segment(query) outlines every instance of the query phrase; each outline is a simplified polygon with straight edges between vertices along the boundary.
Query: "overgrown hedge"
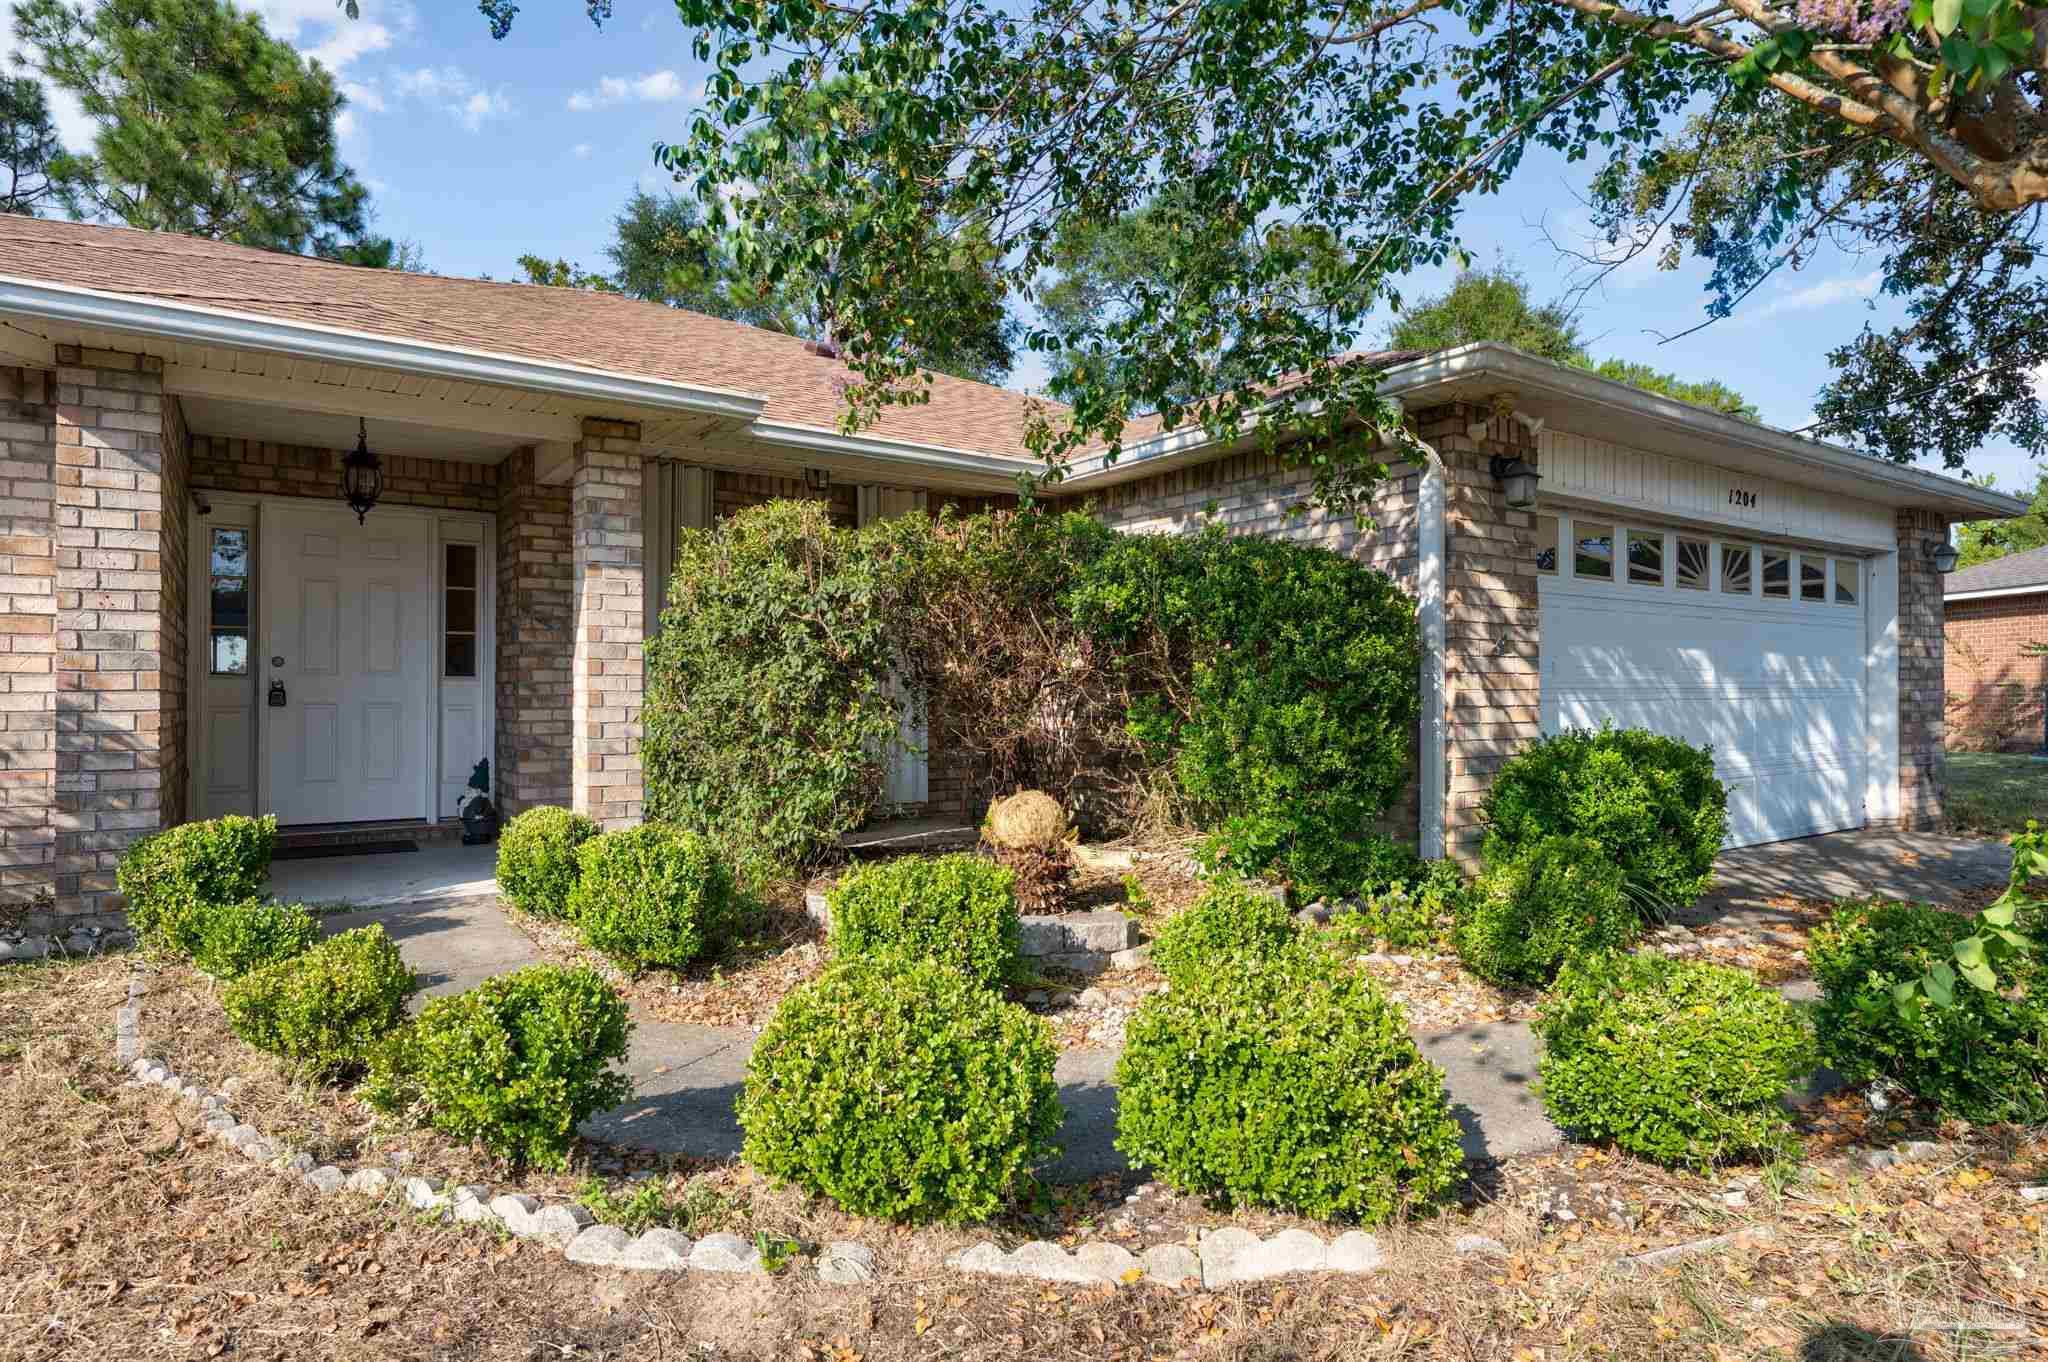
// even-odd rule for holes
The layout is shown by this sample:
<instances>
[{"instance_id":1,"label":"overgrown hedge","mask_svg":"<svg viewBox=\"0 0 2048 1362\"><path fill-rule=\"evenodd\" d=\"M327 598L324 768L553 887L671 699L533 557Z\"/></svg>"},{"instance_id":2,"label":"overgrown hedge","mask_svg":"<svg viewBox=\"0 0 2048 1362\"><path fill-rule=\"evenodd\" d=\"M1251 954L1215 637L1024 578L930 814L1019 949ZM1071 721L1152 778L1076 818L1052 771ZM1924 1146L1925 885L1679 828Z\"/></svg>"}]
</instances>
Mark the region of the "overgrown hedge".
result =
<instances>
[{"instance_id":1,"label":"overgrown hedge","mask_svg":"<svg viewBox=\"0 0 2048 1362\"><path fill-rule=\"evenodd\" d=\"M1280 873L1313 890L1355 891L1370 872L1367 829L1406 785L1418 709L1419 648L1413 604L1387 576L1322 548L1210 531L1186 537L1122 535L1077 512L898 518L857 531L834 527L821 505L779 502L745 511L711 530L683 532L661 632L648 644L644 753L648 816L707 833L744 860L787 869L815 858L879 807L886 756L901 722L904 693L924 698L932 743L991 789L1048 790L1095 832L1120 831L1165 816L1210 832L1210 861L1236 874Z\"/></svg>"}]
</instances>

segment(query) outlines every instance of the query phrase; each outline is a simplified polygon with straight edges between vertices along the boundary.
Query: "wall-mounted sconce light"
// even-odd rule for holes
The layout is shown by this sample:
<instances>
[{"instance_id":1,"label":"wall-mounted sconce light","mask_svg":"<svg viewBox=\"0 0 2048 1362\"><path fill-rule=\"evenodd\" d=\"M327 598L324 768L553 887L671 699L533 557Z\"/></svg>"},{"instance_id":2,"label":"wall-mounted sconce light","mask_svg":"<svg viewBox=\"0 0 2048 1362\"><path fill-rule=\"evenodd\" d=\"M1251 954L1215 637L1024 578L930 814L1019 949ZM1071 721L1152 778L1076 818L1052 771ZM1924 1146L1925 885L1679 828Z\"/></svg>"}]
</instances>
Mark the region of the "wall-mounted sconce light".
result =
<instances>
[{"instance_id":1,"label":"wall-mounted sconce light","mask_svg":"<svg viewBox=\"0 0 2048 1362\"><path fill-rule=\"evenodd\" d=\"M804 484L809 491L821 493L827 491L830 485L830 476L828 470L820 467L808 467L803 470Z\"/></svg>"},{"instance_id":2,"label":"wall-mounted sconce light","mask_svg":"<svg viewBox=\"0 0 2048 1362\"><path fill-rule=\"evenodd\" d=\"M1954 571L1958 563L1959 555L1953 544L1945 540L1928 540L1922 545L1926 555L1939 574L1945 575Z\"/></svg>"},{"instance_id":3,"label":"wall-mounted sconce light","mask_svg":"<svg viewBox=\"0 0 2048 1362\"><path fill-rule=\"evenodd\" d=\"M1529 509L1537 504L1537 490L1541 475L1522 458L1494 455L1490 462L1491 475L1504 487L1507 506L1512 509Z\"/></svg>"}]
</instances>

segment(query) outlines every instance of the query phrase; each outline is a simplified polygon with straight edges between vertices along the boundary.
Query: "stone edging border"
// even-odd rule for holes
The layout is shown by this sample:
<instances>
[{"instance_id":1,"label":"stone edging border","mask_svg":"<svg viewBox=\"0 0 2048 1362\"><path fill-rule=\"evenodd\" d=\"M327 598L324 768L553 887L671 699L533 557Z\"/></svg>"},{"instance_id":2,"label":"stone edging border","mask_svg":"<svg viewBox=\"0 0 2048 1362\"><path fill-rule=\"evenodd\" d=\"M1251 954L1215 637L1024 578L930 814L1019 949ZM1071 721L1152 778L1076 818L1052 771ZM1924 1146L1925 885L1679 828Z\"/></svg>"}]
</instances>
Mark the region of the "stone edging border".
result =
<instances>
[{"instance_id":1,"label":"stone edging border","mask_svg":"<svg viewBox=\"0 0 2048 1362\"><path fill-rule=\"evenodd\" d=\"M120 928L80 927L63 934L0 934L0 962L38 960L55 957L94 955L133 946L136 942L131 932Z\"/></svg>"}]
</instances>

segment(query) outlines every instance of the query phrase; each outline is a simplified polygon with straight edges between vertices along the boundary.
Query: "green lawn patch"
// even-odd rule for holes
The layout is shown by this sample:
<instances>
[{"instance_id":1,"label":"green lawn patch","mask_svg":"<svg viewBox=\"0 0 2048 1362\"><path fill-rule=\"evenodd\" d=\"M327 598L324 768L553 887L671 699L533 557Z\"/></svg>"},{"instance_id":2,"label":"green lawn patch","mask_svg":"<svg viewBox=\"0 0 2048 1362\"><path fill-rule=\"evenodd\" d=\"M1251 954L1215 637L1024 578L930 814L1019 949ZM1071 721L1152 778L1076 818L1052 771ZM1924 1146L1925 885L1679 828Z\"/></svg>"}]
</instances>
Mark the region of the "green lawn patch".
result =
<instances>
[{"instance_id":1,"label":"green lawn patch","mask_svg":"<svg viewBox=\"0 0 2048 1362\"><path fill-rule=\"evenodd\" d=\"M2048 760L2038 760L2027 754L1954 752L1947 754L1948 816L1957 831L2000 835L2022 830L2029 818L2048 822Z\"/></svg>"}]
</instances>

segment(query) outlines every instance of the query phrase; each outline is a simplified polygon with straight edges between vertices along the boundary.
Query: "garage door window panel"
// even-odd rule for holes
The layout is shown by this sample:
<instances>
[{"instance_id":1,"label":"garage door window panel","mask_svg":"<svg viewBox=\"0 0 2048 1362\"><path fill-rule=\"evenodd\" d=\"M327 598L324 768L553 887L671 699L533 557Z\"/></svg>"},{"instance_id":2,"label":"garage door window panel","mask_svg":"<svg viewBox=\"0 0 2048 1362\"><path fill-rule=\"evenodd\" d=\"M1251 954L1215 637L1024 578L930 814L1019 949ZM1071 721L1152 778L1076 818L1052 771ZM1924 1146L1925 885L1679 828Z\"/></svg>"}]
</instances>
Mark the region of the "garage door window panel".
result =
<instances>
[{"instance_id":1,"label":"garage door window panel","mask_svg":"<svg viewBox=\"0 0 2048 1362\"><path fill-rule=\"evenodd\" d=\"M1762 554L1762 595L1770 599L1787 600L1791 599L1791 554L1766 548Z\"/></svg>"},{"instance_id":2,"label":"garage door window panel","mask_svg":"<svg viewBox=\"0 0 2048 1362\"><path fill-rule=\"evenodd\" d=\"M1628 579L1631 584L1662 587L1665 581L1664 561L1665 555L1664 536L1660 533L1629 529L1626 533L1628 560Z\"/></svg>"},{"instance_id":3,"label":"garage door window panel","mask_svg":"<svg viewBox=\"0 0 2048 1362\"><path fill-rule=\"evenodd\" d=\"M1827 599L1825 559L1802 553L1799 557L1800 573L1800 596L1803 601L1814 602L1823 602Z\"/></svg>"},{"instance_id":4,"label":"garage door window panel","mask_svg":"<svg viewBox=\"0 0 2048 1362\"><path fill-rule=\"evenodd\" d=\"M1709 587L1710 547L1707 541L1681 537L1677 539L1676 570L1676 586L1682 590L1704 591Z\"/></svg>"},{"instance_id":5,"label":"garage door window panel","mask_svg":"<svg viewBox=\"0 0 2048 1362\"><path fill-rule=\"evenodd\" d=\"M1753 568L1754 551L1749 545L1722 545L1721 587L1724 593L1739 595L1752 595L1754 588Z\"/></svg>"},{"instance_id":6,"label":"garage door window panel","mask_svg":"<svg viewBox=\"0 0 2048 1362\"><path fill-rule=\"evenodd\" d=\"M1837 604L1852 605L1858 604L1860 587L1859 564L1855 559L1835 559L1834 564L1834 600Z\"/></svg>"},{"instance_id":7,"label":"garage door window panel","mask_svg":"<svg viewBox=\"0 0 2048 1362\"><path fill-rule=\"evenodd\" d=\"M1610 524L1573 524L1574 561L1574 576L1579 578L1612 581L1614 577L1614 527Z\"/></svg>"}]
</instances>

